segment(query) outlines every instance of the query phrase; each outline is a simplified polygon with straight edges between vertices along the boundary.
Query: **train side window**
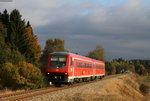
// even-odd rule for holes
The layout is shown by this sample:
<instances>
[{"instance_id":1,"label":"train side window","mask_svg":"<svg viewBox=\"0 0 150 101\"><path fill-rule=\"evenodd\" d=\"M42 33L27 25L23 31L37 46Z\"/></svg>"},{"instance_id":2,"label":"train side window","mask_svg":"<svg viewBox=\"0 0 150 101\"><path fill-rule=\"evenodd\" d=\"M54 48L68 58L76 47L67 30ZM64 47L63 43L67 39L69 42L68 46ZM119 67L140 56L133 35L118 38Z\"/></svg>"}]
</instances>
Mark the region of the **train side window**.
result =
<instances>
[{"instance_id":1,"label":"train side window","mask_svg":"<svg viewBox=\"0 0 150 101\"><path fill-rule=\"evenodd\" d=\"M71 58L71 66L75 65L74 64L73 58Z\"/></svg>"}]
</instances>

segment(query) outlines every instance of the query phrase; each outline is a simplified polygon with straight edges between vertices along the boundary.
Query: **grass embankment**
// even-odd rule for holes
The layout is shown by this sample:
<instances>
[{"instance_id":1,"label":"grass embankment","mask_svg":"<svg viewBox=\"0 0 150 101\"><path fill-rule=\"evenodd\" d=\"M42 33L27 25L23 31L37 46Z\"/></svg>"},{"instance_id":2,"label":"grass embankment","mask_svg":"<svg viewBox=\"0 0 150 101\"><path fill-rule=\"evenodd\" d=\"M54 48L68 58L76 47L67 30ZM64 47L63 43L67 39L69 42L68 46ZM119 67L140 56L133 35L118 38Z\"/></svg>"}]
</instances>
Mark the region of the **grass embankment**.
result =
<instances>
[{"instance_id":1,"label":"grass embankment","mask_svg":"<svg viewBox=\"0 0 150 101\"><path fill-rule=\"evenodd\" d=\"M138 76L134 74L130 73L131 74L122 75L113 79L108 80L107 82L103 83L103 81L101 81L102 85L96 85L99 86L99 89L96 90L98 91L90 92L79 93L75 95L70 99L68 100L73 101L142 101L144 98L143 94L142 94L140 89L141 89L142 86L139 83L137 78Z\"/></svg>"},{"instance_id":2,"label":"grass embankment","mask_svg":"<svg viewBox=\"0 0 150 101\"><path fill-rule=\"evenodd\" d=\"M142 93L145 97L143 101L150 101L150 76L140 76L139 75L138 80L140 84L140 89Z\"/></svg>"}]
</instances>

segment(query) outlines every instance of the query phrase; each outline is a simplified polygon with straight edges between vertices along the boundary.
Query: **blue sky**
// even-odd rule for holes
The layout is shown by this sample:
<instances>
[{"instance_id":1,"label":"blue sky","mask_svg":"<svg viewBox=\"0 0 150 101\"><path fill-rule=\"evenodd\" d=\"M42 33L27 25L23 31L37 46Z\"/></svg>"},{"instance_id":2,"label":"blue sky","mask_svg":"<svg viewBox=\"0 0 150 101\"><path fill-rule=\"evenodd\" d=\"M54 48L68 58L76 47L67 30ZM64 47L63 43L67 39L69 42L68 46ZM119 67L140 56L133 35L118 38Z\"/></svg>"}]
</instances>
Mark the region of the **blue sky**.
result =
<instances>
[{"instance_id":1,"label":"blue sky","mask_svg":"<svg viewBox=\"0 0 150 101\"><path fill-rule=\"evenodd\" d=\"M128 0L95 0L95 2L108 6L114 6L119 4L122 3L126 2Z\"/></svg>"},{"instance_id":2,"label":"blue sky","mask_svg":"<svg viewBox=\"0 0 150 101\"><path fill-rule=\"evenodd\" d=\"M65 47L72 52L77 52L82 55L86 55L96 47L96 45L100 45L104 47L105 51L106 58L109 60L121 57L127 59L150 59L150 54L149 56L150 48L150 7L150 0L13 0L13 2L0 2L0 12L7 8L9 12L15 8L19 10L22 15L23 19L29 20L33 28L35 34L39 37L39 42L44 49L45 41L49 38L55 38L59 37L65 40Z\"/></svg>"}]
</instances>

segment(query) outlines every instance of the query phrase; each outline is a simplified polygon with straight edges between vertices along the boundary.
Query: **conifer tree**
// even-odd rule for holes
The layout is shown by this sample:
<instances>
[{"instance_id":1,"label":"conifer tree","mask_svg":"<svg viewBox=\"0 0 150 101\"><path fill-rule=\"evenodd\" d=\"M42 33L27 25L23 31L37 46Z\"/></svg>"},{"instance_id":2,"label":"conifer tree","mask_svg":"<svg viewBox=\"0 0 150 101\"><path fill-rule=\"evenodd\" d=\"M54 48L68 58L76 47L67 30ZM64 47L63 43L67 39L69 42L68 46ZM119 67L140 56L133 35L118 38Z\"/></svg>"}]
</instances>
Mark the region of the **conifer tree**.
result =
<instances>
[{"instance_id":1,"label":"conifer tree","mask_svg":"<svg viewBox=\"0 0 150 101\"><path fill-rule=\"evenodd\" d=\"M7 27L8 27L9 23L9 15L6 9L3 11L3 14L1 16L3 24Z\"/></svg>"},{"instance_id":2,"label":"conifer tree","mask_svg":"<svg viewBox=\"0 0 150 101\"><path fill-rule=\"evenodd\" d=\"M7 35L7 31L8 27L7 29L6 26L0 22L0 64L7 62L18 63L20 61L21 61L25 60L24 56L17 50L13 49L12 50L8 42L7 43L8 36Z\"/></svg>"},{"instance_id":3,"label":"conifer tree","mask_svg":"<svg viewBox=\"0 0 150 101\"><path fill-rule=\"evenodd\" d=\"M26 28L27 27L31 27L30 22L28 20Z\"/></svg>"},{"instance_id":4,"label":"conifer tree","mask_svg":"<svg viewBox=\"0 0 150 101\"><path fill-rule=\"evenodd\" d=\"M10 17L10 33L9 31L10 36L9 34L10 41L12 44L13 48L18 49L23 55L26 51L28 41L25 39L25 30L24 26L25 24L24 20L21 19L21 16L19 11L15 9L11 12Z\"/></svg>"},{"instance_id":5,"label":"conifer tree","mask_svg":"<svg viewBox=\"0 0 150 101\"><path fill-rule=\"evenodd\" d=\"M8 14L6 9L3 13L0 13L0 74L1 72L0 79L0 87L13 87L11 88L17 87L37 88L42 86L43 78L43 77L40 71L35 65L36 64L37 66L41 53L41 48L39 44L38 45L38 40L37 36L33 34L32 28L28 20L27 25L26 25L24 20L22 20L22 19L19 11L15 9L9 14ZM29 78L27 78L21 73L20 73L22 68L23 69L25 68L27 69L23 71L27 76L29 75L27 73L31 74ZM20 62L23 65L19 65Z\"/></svg>"},{"instance_id":6,"label":"conifer tree","mask_svg":"<svg viewBox=\"0 0 150 101\"><path fill-rule=\"evenodd\" d=\"M7 33L6 29L2 23L1 21L0 24L0 48L2 48L5 44L5 38Z\"/></svg>"},{"instance_id":7,"label":"conifer tree","mask_svg":"<svg viewBox=\"0 0 150 101\"><path fill-rule=\"evenodd\" d=\"M0 11L0 22L2 22L2 13Z\"/></svg>"},{"instance_id":8,"label":"conifer tree","mask_svg":"<svg viewBox=\"0 0 150 101\"><path fill-rule=\"evenodd\" d=\"M11 44L12 44L12 48L16 50L19 50L20 53L23 54L26 59L26 61L30 63L37 64L38 61L40 57L41 52L41 48L39 44L38 45L38 40L37 36L34 35L32 29L31 25L30 24L28 20L27 25L25 25L25 21L21 19L21 16L19 11L15 9L15 10L12 11L10 15L10 36L9 36Z\"/></svg>"}]
</instances>

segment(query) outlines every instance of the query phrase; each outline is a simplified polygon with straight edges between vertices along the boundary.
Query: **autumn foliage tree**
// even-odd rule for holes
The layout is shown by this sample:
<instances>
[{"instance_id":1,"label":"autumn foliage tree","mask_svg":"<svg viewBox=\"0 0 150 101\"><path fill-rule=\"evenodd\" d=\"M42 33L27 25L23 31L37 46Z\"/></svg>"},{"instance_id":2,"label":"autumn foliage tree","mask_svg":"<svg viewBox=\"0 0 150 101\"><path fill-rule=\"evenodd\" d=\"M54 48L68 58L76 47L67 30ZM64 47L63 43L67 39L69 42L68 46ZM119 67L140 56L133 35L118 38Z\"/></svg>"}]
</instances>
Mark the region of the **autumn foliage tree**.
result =
<instances>
[{"instance_id":1,"label":"autumn foliage tree","mask_svg":"<svg viewBox=\"0 0 150 101\"><path fill-rule=\"evenodd\" d=\"M63 40L59 38L55 38L53 41L53 39L49 39L46 41L46 45L43 52L44 53L48 54L47 53L57 52L61 52L66 51L64 47L64 40Z\"/></svg>"},{"instance_id":2,"label":"autumn foliage tree","mask_svg":"<svg viewBox=\"0 0 150 101\"><path fill-rule=\"evenodd\" d=\"M105 49L101 46L96 46L96 49L92 50L94 51L89 52L88 57L98 60L103 61L105 61L104 50Z\"/></svg>"},{"instance_id":3,"label":"autumn foliage tree","mask_svg":"<svg viewBox=\"0 0 150 101\"><path fill-rule=\"evenodd\" d=\"M32 28L28 20L27 24L23 18L22 20L22 17L20 13L17 9L15 9L9 14L6 9L4 12L0 13L0 74L0 86L1 88L5 87L14 88L27 88L27 89L31 88L35 88L42 87L44 82L44 77L41 72L38 66L39 61L41 54L41 48L38 42L38 37L33 33Z\"/></svg>"},{"instance_id":4,"label":"autumn foliage tree","mask_svg":"<svg viewBox=\"0 0 150 101\"><path fill-rule=\"evenodd\" d=\"M27 50L26 54L25 54L28 61L28 62L32 63L37 64L40 58L41 54L41 48L38 42L38 37L37 36L33 34L32 28L29 24L29 21L28 23L25 29L26 29L26 34L25 34L28 41L28 46L29 46Z\"/></svg>"},{"instance_id":5,"label":"autumn foliage tree","mask_svg":"<svg viewBox=\"0 0 150 101\"><path fill-rule=\"evenodd\" d=\"M129 69L131 72L135 72L135 66L132 64L129 65Z\"/></svg>"},{"instance_id":6,"label":"autumn foliage tree","mask_svg":"<svg viewBox=\"0 0 150 101\"><path fill-rule=\"evenodd\" d=\"M144 65L141 64L137 66L137 70L138 74L143 75L147 75L147 71L144 66Z\"/></svg>"},{"instance_id":7,"label":"autumn foliage tree","mask_svg":"<svg viewBox=\"0 0 150 101\"><path fill-rule=\"evenodd\" d=\"M0 81L1 85L4 89L4 87L9 87L14 89L23 88L30 89L43 87L44 79L41 72L38 68L33 65L29 63L24 62L20 62L20 63L15 65L9 62L7 62L1 65L0 73L1 71L0 78L1 78Z\"/></svg>"}]
</instances>

